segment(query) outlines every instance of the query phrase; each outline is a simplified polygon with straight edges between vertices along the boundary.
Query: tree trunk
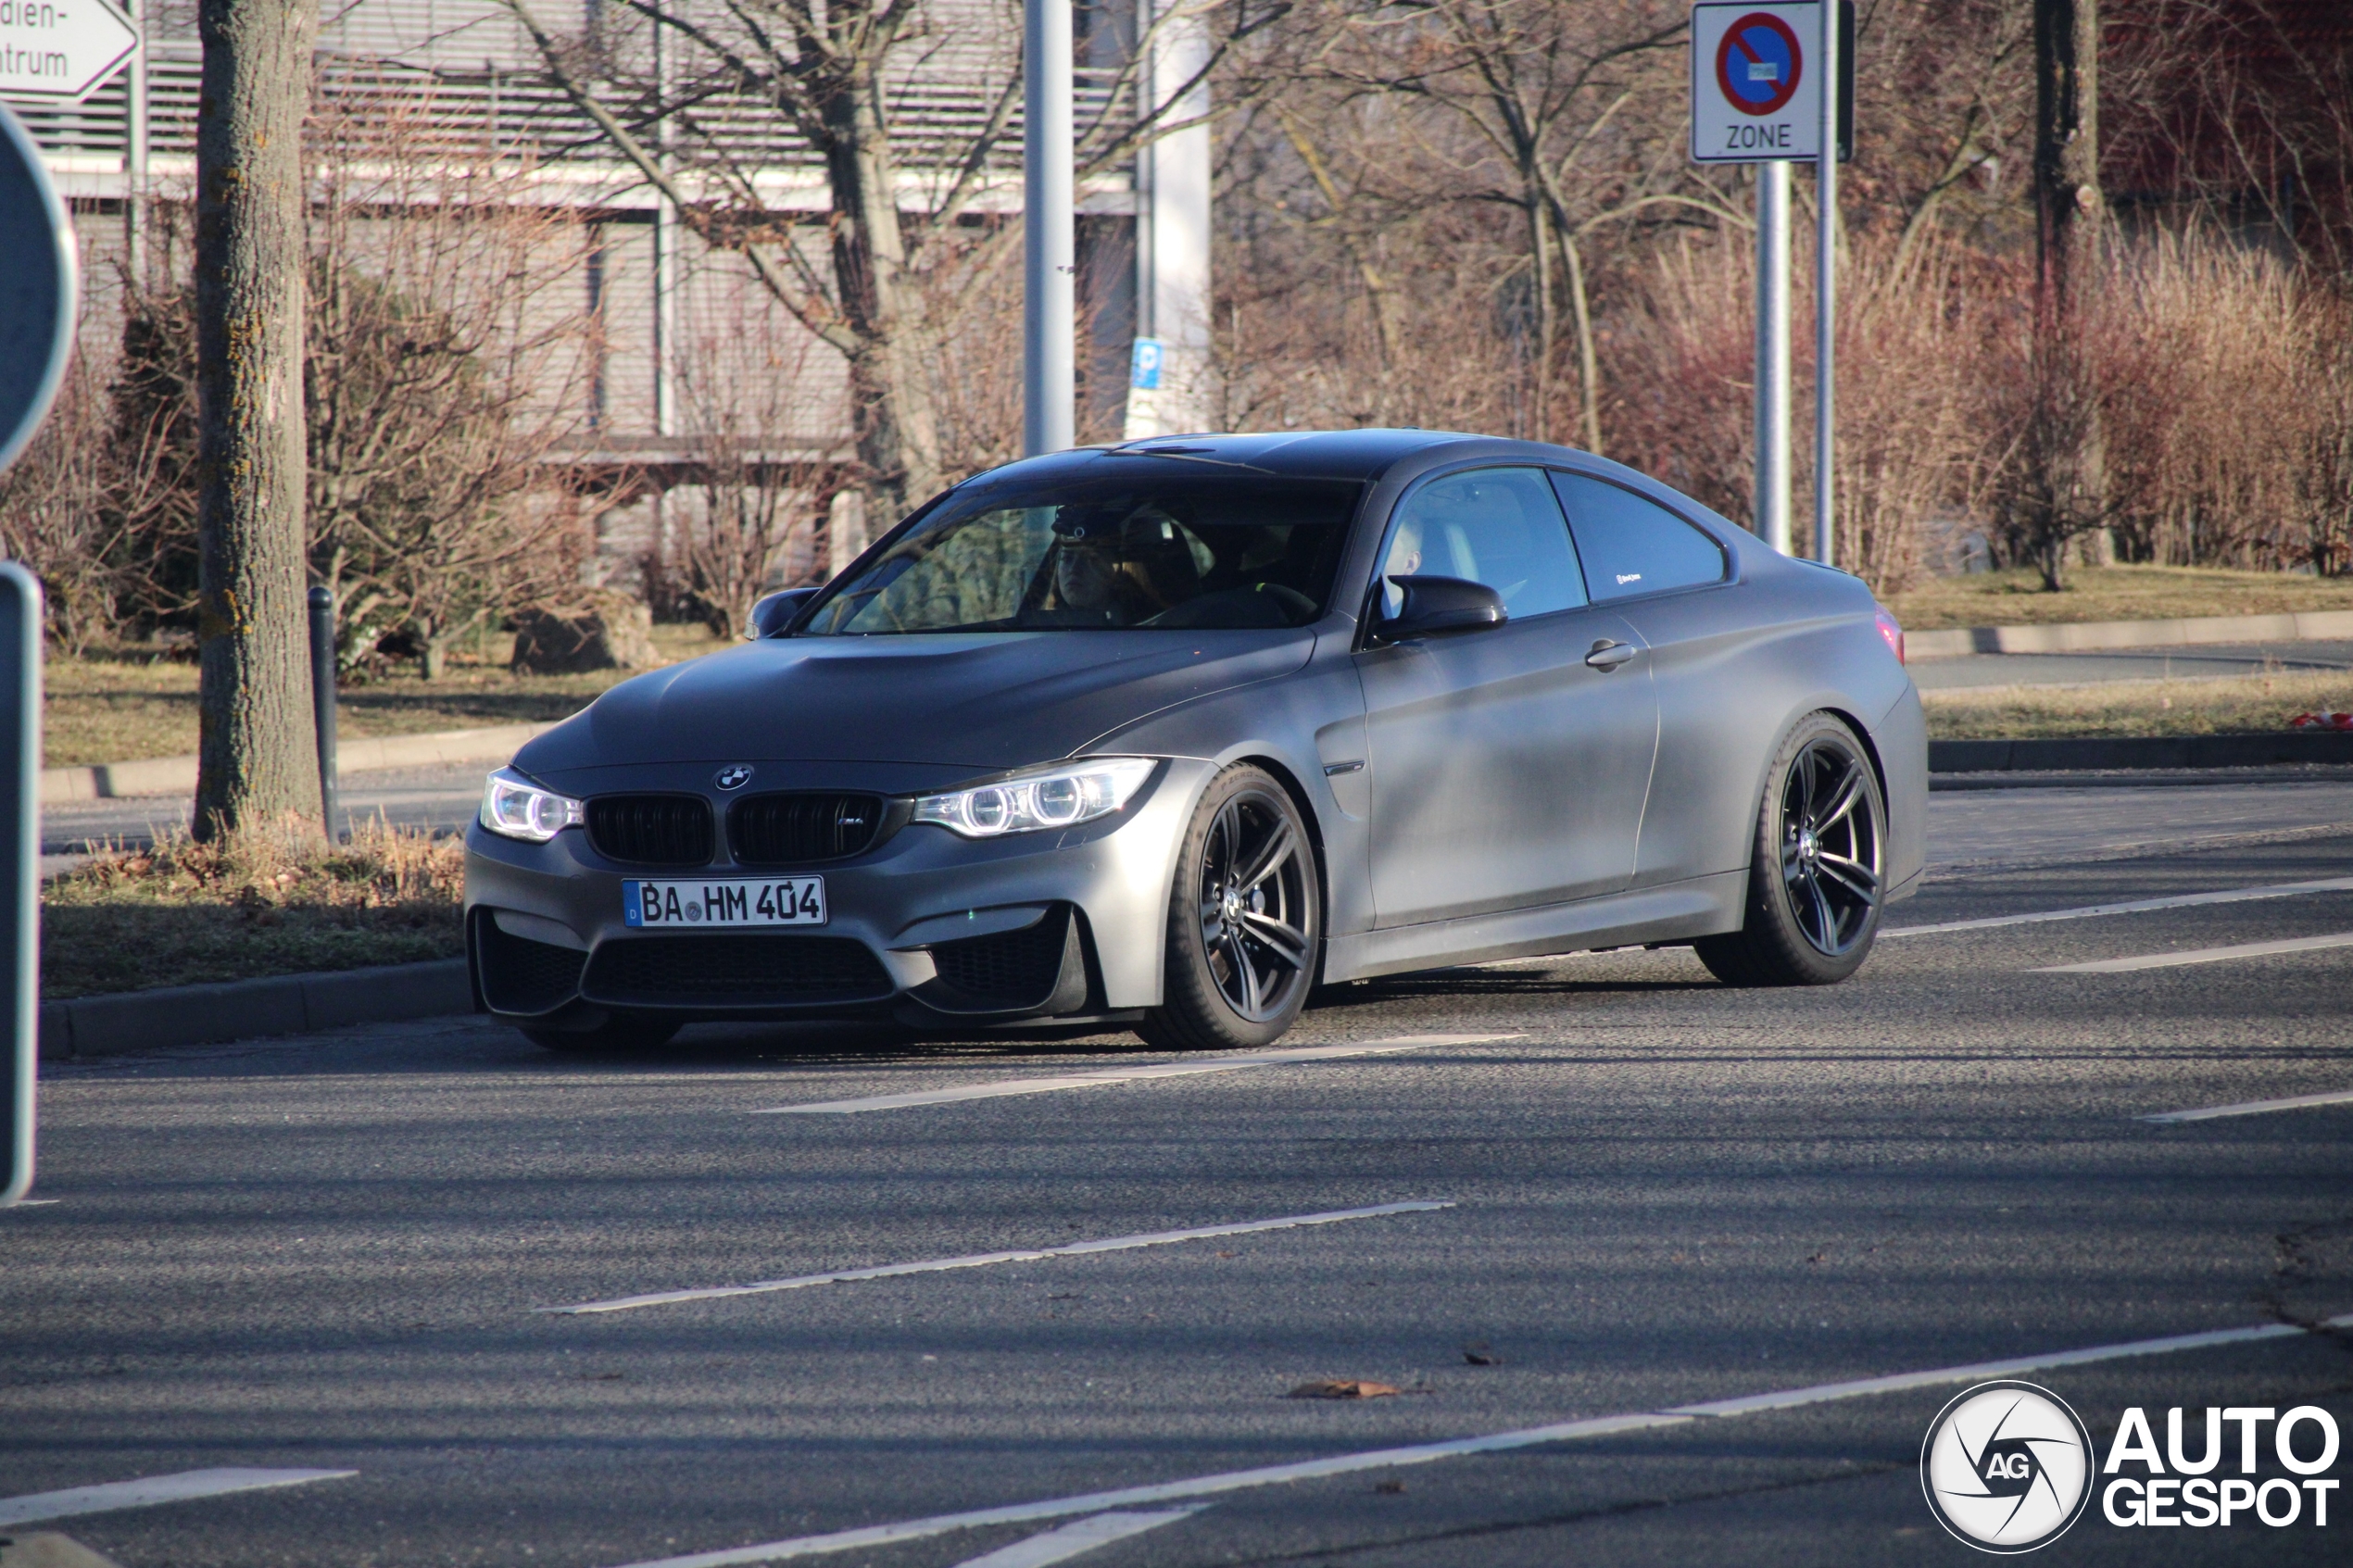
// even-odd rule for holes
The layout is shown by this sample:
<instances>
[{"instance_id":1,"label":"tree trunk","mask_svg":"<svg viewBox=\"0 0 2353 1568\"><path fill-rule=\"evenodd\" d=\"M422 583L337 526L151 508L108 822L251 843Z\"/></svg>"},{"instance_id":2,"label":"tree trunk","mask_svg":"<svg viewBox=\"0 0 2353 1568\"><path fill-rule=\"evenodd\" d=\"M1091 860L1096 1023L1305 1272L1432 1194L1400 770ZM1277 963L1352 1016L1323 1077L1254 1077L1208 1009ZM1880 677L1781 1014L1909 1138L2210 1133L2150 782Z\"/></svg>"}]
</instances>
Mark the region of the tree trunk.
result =
<instances>
[{"instance_id":1,"label":"tree trunk","mask_svg":"<svg viewBox=\"0 0 2353 1568\"><path fill-rule=\"evenodd\" d=\"M197 139L196 289L199 510L200 763L194 827L199 838L293 812L316 821L321 812L306 643L304 499L306 462L302 355L306 244L301 140L318 20L317 0L201 0L198 18L204 52Z\"/></svg>"},{"instance_id":2,"label":"tree trunk","mask_svg":"<svg viewBox=\"0 0 2353 1568\"><path fill-rule=\"evenodd\" d=\"M2038 240L2034 331L2037 338L2035 417L2047 427L2033 448L2044 469L2032 487L2045 515L2033 520L2046 588L2061 587L2066 541L2106 524L2105 450L2095 381L2083 332L2082 306L2095 279L2106 214L2098 181L2097 69L2099 29L2097 0L2034 0L2037 110L2034 166Z\"/></svg>"},{"instance_id":3,"label":"tree trunk","mask_svg":"<svg viewBox=\"0 0 2353 1568\"><path fill-rule=\"evenodd\" d=\"M896 170L873 72L880 69L879 53L871 68L826 100L824 110L831 136L827 170L833 207L836 284L844 313L864 346L851 358L850 377L860 413L859 445L872 496L885 513L885 528L940 488L939 442L931 386L935 358L917 280L910 275L899 215Z\"/></svg>"}]
</instances>

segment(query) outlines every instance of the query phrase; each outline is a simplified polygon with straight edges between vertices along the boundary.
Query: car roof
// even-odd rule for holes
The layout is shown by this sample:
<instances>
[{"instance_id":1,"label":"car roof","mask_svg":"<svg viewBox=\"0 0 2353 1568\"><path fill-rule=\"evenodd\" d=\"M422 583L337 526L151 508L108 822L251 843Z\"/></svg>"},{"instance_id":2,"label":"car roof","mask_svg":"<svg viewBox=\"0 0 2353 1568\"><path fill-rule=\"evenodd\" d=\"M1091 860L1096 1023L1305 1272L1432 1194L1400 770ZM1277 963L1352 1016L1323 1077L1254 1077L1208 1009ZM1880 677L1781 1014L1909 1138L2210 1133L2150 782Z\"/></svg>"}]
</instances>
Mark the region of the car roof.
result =
<instances>
[{"instance_id":1,"label":"car roof","mask_svg":"<svg viewBox=\"0 0 2353 1568\"><path fill-rule=\"evenodd\" d=\"M1451 432L1374 428L1336 431L1279 432L1159 436L1104 446L1085 447L1017 461L975 477L990 480L1092 477L1116 467L1147 464L1166 469L1229 466L1284 477L1375 480L1402 458L1452 445L1493 445L1492 439Z\"/></svg>"}]
</instances>

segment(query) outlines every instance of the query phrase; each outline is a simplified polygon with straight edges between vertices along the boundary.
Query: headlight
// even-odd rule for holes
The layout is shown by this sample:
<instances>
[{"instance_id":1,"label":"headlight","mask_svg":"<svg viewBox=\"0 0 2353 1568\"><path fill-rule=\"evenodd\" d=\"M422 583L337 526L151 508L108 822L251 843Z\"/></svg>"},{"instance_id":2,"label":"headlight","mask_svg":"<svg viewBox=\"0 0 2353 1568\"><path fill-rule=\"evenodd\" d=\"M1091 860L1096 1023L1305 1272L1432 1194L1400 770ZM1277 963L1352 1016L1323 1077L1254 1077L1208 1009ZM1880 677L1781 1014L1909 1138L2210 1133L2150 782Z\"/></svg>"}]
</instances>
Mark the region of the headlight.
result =
<instances>
[{"instance_id":1,"label":"headlight","mask_svg":"<svg viewBox=\"0 0 2353 1568\"><path fill-rule=\"evenodd\" d=\"M478 819L488 831L509 837L534 843L546 843L565 828L584 822L583 802L538 787L510 770L501 770L489 775Z\"/></svg>"},{"instance_id":2,"label":"headlight","mask_svg":"<svg viewBox=\"0 0 2353 1568\"><path fill-rule=\"evenodd\" d=\"M913 822L939 823L966 837L978 838L1079 824L1120 810L1151 775L1157 764L1151 759L1114 758L1071 764L958 792L921 797L914 803Z\"/></svg>"}]
</instances>

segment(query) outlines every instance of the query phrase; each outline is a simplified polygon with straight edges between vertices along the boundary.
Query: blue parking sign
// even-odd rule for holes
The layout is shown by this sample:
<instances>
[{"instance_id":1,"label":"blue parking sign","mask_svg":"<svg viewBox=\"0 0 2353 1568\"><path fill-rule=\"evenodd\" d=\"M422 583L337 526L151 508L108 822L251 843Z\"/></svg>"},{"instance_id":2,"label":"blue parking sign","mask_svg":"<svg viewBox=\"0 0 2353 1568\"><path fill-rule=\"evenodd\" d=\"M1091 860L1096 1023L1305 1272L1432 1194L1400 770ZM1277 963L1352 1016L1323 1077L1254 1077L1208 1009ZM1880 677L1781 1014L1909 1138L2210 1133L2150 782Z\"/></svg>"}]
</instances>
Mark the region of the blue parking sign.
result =
<instances>
[{"instance_id":1,"label":"blue parking sign","mask_svg":"<svg viewBox=\"0 0 2353 1568\"><path fill-rule=\"evenodd\" d=\"M1131 362L1131 389L1149 391L1158 390L1161 385L1164 351L1163 341L1153 338L1139 338L1134 340Z\"/></svg>"}]
</instances>

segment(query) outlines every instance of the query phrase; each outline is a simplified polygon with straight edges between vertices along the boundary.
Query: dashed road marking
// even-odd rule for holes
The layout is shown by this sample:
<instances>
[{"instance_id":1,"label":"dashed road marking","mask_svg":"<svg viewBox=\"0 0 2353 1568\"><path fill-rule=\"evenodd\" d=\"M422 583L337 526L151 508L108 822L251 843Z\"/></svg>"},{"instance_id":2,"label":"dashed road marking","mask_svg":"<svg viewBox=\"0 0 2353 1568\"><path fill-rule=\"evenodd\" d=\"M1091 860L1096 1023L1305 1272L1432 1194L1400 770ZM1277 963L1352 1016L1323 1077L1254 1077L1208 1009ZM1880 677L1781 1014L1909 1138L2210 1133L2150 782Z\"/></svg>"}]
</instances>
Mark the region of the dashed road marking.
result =
<instances>
[{"instance_id":1,"label":"dashed road marking","mask_svg":"<svg viewBox=\"0 0 2353 1568\"><path fill-rule=\"evenodd\" d=\"M2032 969L2027 973L2117 973L2328 949L2353 946L2353 931L2310 936L2171 952Z\"/></svg>"},{"instance_id":2,"label":"dashed road marking","mask_svg":"<svg viewBox=\"0 0 2353 1568\"><path fill-rule=\"evenodd\" d=\"M0 1499L0 1527L91 1513L141 1507L356 1475L352 1470L222 1468L186 1472L124 1482L107 1483Z\"/></svg>"},{"instance_id":3,"label":"dashed road marking","mask_svg":"<svg viewBox=\"0 0 2353 1568\"><path fill-rule=\"evenodd\" d=\"M1191 1516L1208 1504L1149 1513L1115 1512L1094 1515L958 1563L957 1568L1048 1568L1107 1545Z\"/></svg>"},{"instance_id":4,"label":"dashed road marking","mask_svg":"<svg viewBox=\"0 0 2353 1568\"><path fill-rule=\"evenodd\" d=\"M2353 1089L2271 1099L2193 1109L2141 1116L2138 1120L2158 1123L2180 1123L2333 1105L2353 1102Z\"/></svg>"},{"instance_id":5,"label":"dashed road marking","mask_svg":"<svg viewBox=\"0 0 2353 1568\"><path fill-rule=\"evenodd\" d=\"M1342 1210L1079 1242L1049 1248L1014 1250L878 1266L727 1286L686 1289L639 1295L570 1306L534 1309L542 1313L579 1315L618 1311L653 1306L805 1288L827 1285L1015 1262L1126 1250L1198 1240L1334 1223L1354 1220L1453 1208L1453 1200L1415 1200Z\"/></svg>"},{"instance_id":6,"label":"dashed road marking","mask_svg":"<svg viewBox=\"0 0 2353 1568\"><path fill-rule=\"evenodd\" d=\"M1367 1451L798 1537L634 1563L627 1568L728 1568L817 1556L948 1534L961 1529L1101 1513L1114 1510L1581 1439L1933 1386L2008 1377L2059 1367L2289 1337L2353 1326L2353 1312L2313 1325L2269 1323L2113 1344L1784 1390L1655 1411L1592 1418L1464 1438Z\"/></svg>"},{"instance_id":7,"label":"dashed road marking","mask_svg":"<svg viewBox=\"0 0 2353 1568\"><path fill-rule=\"evenodd\" d=\"M2353 875L2280 884L2269 884L1921 925L1881 930L1880 939L1987 929L2005 926L2260 900L2331 892L2353 891Z\"/></svg>"},{"instance_id":8,"label":"dashed road marking","mask_svg":"<svg viewBox=\"0 0 2353 1568\"><path fill-rule=\"evenodd\" d=\"M1467 1044L1518 1037L1513 1034L1437 1034L1097 1071L1069 1075L1002 1080L933 1090L758 1109L753 1114L846 1114L1127 1084L1143 1081Z\"/></svg>"}]
</instances>

